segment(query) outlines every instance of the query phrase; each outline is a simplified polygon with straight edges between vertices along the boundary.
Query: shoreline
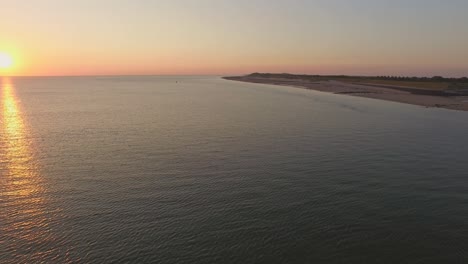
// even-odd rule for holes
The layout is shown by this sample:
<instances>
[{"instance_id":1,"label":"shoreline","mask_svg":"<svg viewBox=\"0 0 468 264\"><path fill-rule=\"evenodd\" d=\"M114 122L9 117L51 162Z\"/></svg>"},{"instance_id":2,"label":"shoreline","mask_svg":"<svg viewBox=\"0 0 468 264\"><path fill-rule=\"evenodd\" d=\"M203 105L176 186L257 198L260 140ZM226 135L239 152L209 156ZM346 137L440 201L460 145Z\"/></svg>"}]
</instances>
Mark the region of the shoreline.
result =
<instances>
[{"instance_id":1,"label":"shoreline","mask_svg":"<svg viewBox=\"0 0 468 264\"><path fill-rule=\"evenodd\" d=\"M230 77L222 77L226 80L284 86L313 90L351 96L355 96L395 102L421 106L428 108L441 108L462 111L468 111L468 96L457 96L449 94L424 94L424 90L398 86L379 85L363 83L357 84L331 80L325 81L314 81L299 79L274 78L264 77L242 76L234 76Z\"/></svg>"}]
</instances>

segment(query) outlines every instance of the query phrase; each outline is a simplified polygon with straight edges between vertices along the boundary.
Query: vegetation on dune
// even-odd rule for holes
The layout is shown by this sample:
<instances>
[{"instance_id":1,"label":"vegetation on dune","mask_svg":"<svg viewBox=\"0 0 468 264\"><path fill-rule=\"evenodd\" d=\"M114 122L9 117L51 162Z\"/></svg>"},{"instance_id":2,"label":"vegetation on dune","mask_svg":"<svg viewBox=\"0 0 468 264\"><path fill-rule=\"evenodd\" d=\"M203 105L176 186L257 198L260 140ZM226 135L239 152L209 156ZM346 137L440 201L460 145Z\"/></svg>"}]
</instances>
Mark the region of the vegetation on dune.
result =
<instances>
[{"instance_id":1,"label":"vegetation on dune","mask_svg":"<svg viewBox=\"0 0 468 264\"><path fill-rule=\"evenodd\" d=\"M354 83L362 83L399 86L406 86L423 89L441 90L454 89L468 89L468 77L456 78L446 78L441 76L427 77L415 77L393 76L359 76L337 75L299 75L284 73L277 74L275 73L254 73L247 76L249 77L266 78L277 78L284 79L314 81L312 82L334 80Z\"/></svg>"}]
</instances>

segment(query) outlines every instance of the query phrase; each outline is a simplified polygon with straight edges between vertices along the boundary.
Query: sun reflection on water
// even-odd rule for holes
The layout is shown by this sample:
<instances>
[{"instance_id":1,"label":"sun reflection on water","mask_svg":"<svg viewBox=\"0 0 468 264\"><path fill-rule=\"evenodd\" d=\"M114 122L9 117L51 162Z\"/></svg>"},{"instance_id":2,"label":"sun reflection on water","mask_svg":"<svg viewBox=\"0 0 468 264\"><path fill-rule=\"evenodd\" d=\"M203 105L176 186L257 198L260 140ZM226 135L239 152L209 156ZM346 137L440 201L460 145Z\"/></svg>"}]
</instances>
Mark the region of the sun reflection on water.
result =
<instances>
[{"instance_id":1,"label":"sun reflection on water","mask_svg":"<svg viewBox=\"0 0 468 264\"><path fill-rule=\"evenodd\" d=\"M1 83L0 146L0 247L5 249L6 259L14 259L16 263L40 261L56 258L57 254L53 249L57 239L52 233L49 226L50 220L56 213L48 207L47 202L44 182L39 172L37 161L34 156L32 140L25 124L12 81L5 77ZM6 260L0 257L0 262Z\"/></svg>"}]
</instances>

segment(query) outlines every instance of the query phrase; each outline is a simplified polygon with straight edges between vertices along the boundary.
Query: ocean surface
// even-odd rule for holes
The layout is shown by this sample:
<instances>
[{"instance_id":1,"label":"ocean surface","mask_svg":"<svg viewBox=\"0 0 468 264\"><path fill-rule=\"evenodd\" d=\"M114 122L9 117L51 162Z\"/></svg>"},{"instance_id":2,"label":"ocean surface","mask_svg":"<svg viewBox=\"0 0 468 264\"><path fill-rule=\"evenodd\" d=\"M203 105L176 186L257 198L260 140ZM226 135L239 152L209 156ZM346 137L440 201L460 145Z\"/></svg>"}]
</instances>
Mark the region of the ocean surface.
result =
<instances>
[{"instance_id":1,"label":"ocean surface","mask_svg":"<svg viewBox=\"0 0 468 264\"><path fill-rule=\"evenodd\" d=\"M295 88L227 81L217 77L181 77L106 77L2 78L0 95L0 263L347 263L468 263L468 112L428 108L370 99L324 93Z\"/></svg>"}]
</instances>

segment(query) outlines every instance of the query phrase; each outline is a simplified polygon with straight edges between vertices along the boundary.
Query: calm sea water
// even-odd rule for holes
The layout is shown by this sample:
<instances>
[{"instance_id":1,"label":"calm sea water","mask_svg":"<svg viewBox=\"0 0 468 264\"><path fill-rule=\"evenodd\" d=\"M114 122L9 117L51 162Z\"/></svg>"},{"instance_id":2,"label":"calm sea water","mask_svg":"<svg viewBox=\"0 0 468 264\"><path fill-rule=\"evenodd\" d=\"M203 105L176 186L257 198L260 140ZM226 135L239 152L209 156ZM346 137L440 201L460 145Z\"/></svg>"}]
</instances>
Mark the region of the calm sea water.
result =
<instances>
[{"instance_id":1,"label":"calm sea water","mask_svg":"<svg viewBox=\"0 0 468 264\"><path fill-rule=\"evenodd\" d=\"M344 263L468 263L468 113L439 109L431 109L396 103L275 86L232 82L213 77L76 77L72 78L21 78L3 79L0 94L0 263Z\"/></svg>"}]
</instances>

